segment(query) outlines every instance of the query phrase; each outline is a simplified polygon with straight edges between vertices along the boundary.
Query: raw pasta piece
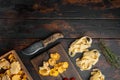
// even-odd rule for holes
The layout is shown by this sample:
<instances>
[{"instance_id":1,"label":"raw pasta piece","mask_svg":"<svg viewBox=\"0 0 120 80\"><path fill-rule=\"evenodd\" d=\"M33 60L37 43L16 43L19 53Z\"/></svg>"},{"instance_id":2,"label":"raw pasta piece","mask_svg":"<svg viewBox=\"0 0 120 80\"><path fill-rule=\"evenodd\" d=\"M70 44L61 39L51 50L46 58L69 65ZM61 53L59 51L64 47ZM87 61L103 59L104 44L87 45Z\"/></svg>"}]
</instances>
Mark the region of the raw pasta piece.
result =
<instances>
[{"instance_id":1,"label":"raw pasta piece","mask_svg":"<svg viewBox=\"0 0 120 80\"><path fill-rule=\"evenodd\" d=\"M81 57L81 59L79 58L76 59L76 64L80 69L80 70L84 71L82 70L88 70L92 68L92 65L94 65L98 62L100 54L98 50L95 49L90 51L84 52L82 59Z\"/></svg>"},{"instance_id":2,"label":"raw pasta piece","mask_svg":"<svg viewBox=\"0 0 120 80\"><path fill-rule=\"evenodd\" d=\"M88 51L88 48L91 47L92 41L92 39L90 37L86 36L83 37L74 41L70 46L69 50L69 54L72 58L73 57L77 54L75 53L81 53L85 51Z\"/></svg>"},{"instance_id":3,"label":"raw pasta piece","mask_svg":"<svg viewBox=\"0 0 120 80\"><path fill-rule=\"evenodd\" d=\"M92 70L90 80L105 80L105 76L103 75L99 69L93 69L93 72Z\"/></svg>"}]
</instances>

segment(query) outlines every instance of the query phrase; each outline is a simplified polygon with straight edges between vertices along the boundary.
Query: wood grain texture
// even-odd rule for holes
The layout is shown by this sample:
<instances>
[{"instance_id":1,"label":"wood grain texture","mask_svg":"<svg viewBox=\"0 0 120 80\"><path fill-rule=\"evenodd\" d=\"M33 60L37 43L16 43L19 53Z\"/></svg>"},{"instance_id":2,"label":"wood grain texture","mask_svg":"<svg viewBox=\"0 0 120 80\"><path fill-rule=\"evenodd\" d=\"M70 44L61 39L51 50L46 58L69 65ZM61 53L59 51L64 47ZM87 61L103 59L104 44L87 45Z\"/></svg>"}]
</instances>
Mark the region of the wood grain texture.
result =
<instances>
[{"instance_id":1,"label":"wood grain texture","mask_svg":"<svg viewBox=\"0 0 120 80\"><path fill-rule=\"evenodd\" d=\"M33 43L33 42L38 41L38 39L34 39L30 38L32 39L0 39L0 49L1 47L0 51L0 55L2 55L11 50L15 50L19 51Z\"/></svg>"},{"instance_id":2,"label":"wood grain texture","mask_svg":"<svg viewBox=\"0 0 120 80\"><path fill-rule=\"evenodd\" d=\"M93 38L120 38L120 20L88 20L56 20L27 20L19 19L11 20L7 19L4 19L0 20L0 33L0 38L11 38L22 39L26 38L27 39L31 38L44 39L50 35L56 32L60 32L64 34L65 38L78 38L76 37L87 35L92 37Z\"/></svg>"},{"instance_id":3,"label":"wood grain texture","mask_svg":"<svg viewBox=\"0 0 120 80\"><path fill-rule=\"evenodd\" d=\"M119 72L120 74L120 70L118 69L116 69L110 66L106 61L101 52L102 52L100 48L99 49L98 40L100 39L93 39L93 43L91 48L89 49L93 49L95 48L99 50L101 54L99 62L94 66L93 67L93 68L97 68L95 67L99 68L106 77L106 80L118 80L120 79ZM32 43L39 40L40 39L36 39L32 38L34 39L0 39L0 55L1 55L12 49L16 49L14 50L19 51ZM39 76L35 69L31 63L31 61L30 63L31 58L30 56L26 56L22 54L20 54L23 64L24 64L30 73L33 78L39 80L40 80ZM116 55L120 56L119 49L120 51L120 40L118 39L103 39L103 40L106 44L115 54ZM66 52L68 52L69 45L76 39L72 39L70 38L68 39L62 39L58 42L62 42L61 43ZM80 71L78 67L76 66L75 66L77 70L80 74L80 76L81 76L83 80L87 80L89 79L91 70L89 71ZM81 54L76 55L74 58L70 58L73 63L76 63L74 62L76 58L81 56ZM54 46L49 46L48 48L50 49L50 48ZM36 57L37 55L35 56L33 56L32 59ZM44 52L40 52L38 55L40 54ZM49 49L45 49L45 51L47 50ZM102 67L103 66L105 67Z\"/></svg>"},{"instance_id":4,"label":"wood grain texture","mask_svg":"<svg viewBox=\"0 0 120 80\"><path fill-rule=\"evenodd\" d=\"M101 49L99 48L98 41L99 39L103 39L108 47L117 55L120 56L119 49L120 51L120 1L118 0L0 0L0 56L11 50L15 49L18 53L23 63L26 67L30 73L33 79L38 80L40 80L39 74L36 71L34 67L30 61L37 56L45 51L50 49L53 45L48 46L47 48L40 52L36 55L32 56L26 56L20 53L19 51L35 42L35 41L42 40L46 38L56 32L60 32L64 34L65 38L60 40L62 43L63 47L66 51L67 53L70 43L76 39L86 35L92 37L94 40L93 44L91 48L91 49L96 48L102 53ZM93 68L100 68L103 73L106 77L106 80L119 80L120 78L119 73L120 75L120 70L111 67L106 61L102 54L100 60ZM76 65L75 67L79 73L83 80L87 80L89 79L91 70L89 71L80 71L78 67ZM75 58L82 56L78 54L74 58L70 58L71 60L74 64L75 66Z\"/></svg>"},{"instance_id":5,"label":"wood grain texture","mask_svg":"<svg viewBox=\"0 0 120 80\"><path fill-rule=\"evenodd\" d=\"M64 18L69 19L101 19L120 19L120 11L119 13L120 7L120 1L118 0L110 1L112 0L106 0L108 1L102 0L96 0L91 2L88 0L83 0L82 2L78 0L46 0L11 0L5 0L7 1L1 0L0 3L0 18L16 19L20 18L25 19L66 19ZM72 1L76 3L71 3L68 1ZM36 3L38 6L33 7ZM96 2L96 1L100 1L101 2Z\"/></svg>"}]
</instances>

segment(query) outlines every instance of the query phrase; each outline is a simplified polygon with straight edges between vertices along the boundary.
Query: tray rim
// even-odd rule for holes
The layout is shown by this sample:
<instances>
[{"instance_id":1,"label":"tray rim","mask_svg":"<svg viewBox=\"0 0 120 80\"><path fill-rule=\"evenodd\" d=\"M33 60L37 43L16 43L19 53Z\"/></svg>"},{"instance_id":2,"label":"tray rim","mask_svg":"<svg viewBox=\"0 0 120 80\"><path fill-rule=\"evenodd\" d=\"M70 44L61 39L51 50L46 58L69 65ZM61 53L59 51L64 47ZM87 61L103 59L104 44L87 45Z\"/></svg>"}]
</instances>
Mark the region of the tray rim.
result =
<instances>
[{"instance_id":1,"label":"tray rim","mask_svg":"<svg viewBox=\"0 0 120 80\"><path fill-rule=\"evenodd\" d=\"M12 53L17 61L20 63L22 69L27 76L28 78L28 80L33 80L33 79L27 69L22 62L17 53L15 50L12 50L6 53L1 56L0 55L0 59L4 58L10 54Z\"/></svg>"}]
</instances>

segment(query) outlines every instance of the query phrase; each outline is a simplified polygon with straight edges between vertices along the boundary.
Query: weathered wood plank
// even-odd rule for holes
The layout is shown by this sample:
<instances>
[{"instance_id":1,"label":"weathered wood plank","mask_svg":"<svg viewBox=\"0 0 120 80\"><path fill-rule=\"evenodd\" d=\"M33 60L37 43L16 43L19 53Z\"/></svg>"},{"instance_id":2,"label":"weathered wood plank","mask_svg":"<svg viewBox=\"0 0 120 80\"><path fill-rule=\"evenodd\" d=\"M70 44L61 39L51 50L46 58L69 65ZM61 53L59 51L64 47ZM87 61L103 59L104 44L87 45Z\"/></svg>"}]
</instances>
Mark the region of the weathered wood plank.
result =
<instances>
[{"instance_id":1,"label":"weathered wood plank","mask_svg":"<svg viewBox=\"0 0 120 80\"><path fill-rule=\"evenodd\" d=\"M87 19L97 19L95 18L104 19L119 19L120 17L120 11L119 13L120 7L120 1L118 0L112 1L108 0L105 2L102 0L97 0L101 2L99 2L91 1L93 2L88 1L84 0L86 1L79 2L79 0L71 0L72 1L74 2L72 3L69 2L70 0L39 0L9 0L3 1L5 0L0 0L0 18L10 18L17 19L15 18L30 19L62 19L84 19L82 18ZM33 8L33 7L36 3L39 4Z\"/></svg>"},{"instance_id":2,"label":"weathered wood plank","mask_svg":"<svg viewBox=\"0 0 120 80\"><path fill-rule=\"evenodd\" d=\"M0 55L2 55L7 52L14 49L15 50L19 51L33 43L34 42L39 40L37 39L0 39Z\"/></svg>"},{"instance_id":3,"label":"weathered wood plank","mask_svg":"<svg viewBox=\"0 0 120 80\"><path fill-rule=\"evenodd\" d=\"M53 47L49 50L44 53L41 53L43 54L36 56L38 57L35 57L31 60L34 67L37 72L39 71L39 66L43 66L43 62L45 61L49 61L47 60L51 57L49 57L51 53L56 53L56 52L60 54L60 60L56 61L59 62L57 63L67 61L69 65L69 66L66 70L66 71L61 74L58 75L58 77L54 77L48 76L47 77L39 75L41 76L39 77L43 80L57 80L55 79L60 80L61 80L66 77L71 78L71 77L75 77L76 79L77 80L82 80L79 74L76 70L74 66L70 60L67 54L64 49L61 45L62 44L59 44ZM74 74L71 73L75 72L74 73Z\"/></svg>"},{"instance_id":4,"label":"weathered wood plank","mask_svg":"<svg viewBox=\"0 0 120 80\"><path fill-rule=\"evenodd\" d=\"M65 38L76 38L80 36L87 35L92 37L93 38L120 38L120 20L89 20L90 19L86 20L46 20L31 20L15 19L11 20L7 19L1 19L0 22L0 38L39 38L43 39L56 32L60 32L64 34L65 36Z\"/></svg>"}]
</instances>

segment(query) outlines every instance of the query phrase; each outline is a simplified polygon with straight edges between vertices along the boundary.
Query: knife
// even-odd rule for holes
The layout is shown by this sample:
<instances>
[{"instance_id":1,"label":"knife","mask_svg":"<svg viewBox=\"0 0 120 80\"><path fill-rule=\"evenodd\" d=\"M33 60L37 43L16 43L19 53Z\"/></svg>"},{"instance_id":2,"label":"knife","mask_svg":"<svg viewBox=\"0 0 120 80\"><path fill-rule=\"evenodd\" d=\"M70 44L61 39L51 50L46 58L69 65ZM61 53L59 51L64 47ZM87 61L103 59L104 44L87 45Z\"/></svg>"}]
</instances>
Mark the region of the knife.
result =
<instances>
[{"instance_id":1,"label":"knife","mask_svg":"<svg viewBox=\"0 0 120 80\"><path fill-rule=\"evenodd\" d=\"M22 50L21 52L26 55L32 55L36 53L47 46L51 43L52 43L59 39L64 37L63 34L59 33L56 33L46 39L44 40L39 41L34 43L30 46Z\"/></svg>"}]
</instances>

